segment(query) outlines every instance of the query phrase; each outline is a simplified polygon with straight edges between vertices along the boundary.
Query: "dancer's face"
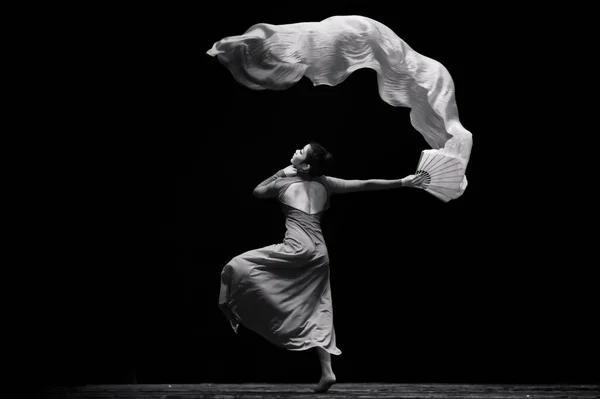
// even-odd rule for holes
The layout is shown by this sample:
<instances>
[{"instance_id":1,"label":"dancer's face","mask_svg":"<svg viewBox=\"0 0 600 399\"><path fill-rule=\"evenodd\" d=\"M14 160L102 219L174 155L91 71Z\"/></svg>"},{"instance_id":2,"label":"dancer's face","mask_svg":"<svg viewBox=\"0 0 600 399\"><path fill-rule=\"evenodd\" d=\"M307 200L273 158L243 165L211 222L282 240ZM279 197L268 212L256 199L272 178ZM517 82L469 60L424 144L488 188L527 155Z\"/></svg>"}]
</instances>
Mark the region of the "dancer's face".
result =
<instances>
[{"instance_id":1,"label":"dancer's face","mask_svg":"<svg viewBox=\"0 0 600 399\"><path fill-rule=\"evenodd\" d=\"M300 168L306 161L308 154L308 152L312 150L311 149L310 144L307 144L303 149L297 150L296 151L290 160L292 165L296 167L296 168Z\"/></svg>"}]
</instances>

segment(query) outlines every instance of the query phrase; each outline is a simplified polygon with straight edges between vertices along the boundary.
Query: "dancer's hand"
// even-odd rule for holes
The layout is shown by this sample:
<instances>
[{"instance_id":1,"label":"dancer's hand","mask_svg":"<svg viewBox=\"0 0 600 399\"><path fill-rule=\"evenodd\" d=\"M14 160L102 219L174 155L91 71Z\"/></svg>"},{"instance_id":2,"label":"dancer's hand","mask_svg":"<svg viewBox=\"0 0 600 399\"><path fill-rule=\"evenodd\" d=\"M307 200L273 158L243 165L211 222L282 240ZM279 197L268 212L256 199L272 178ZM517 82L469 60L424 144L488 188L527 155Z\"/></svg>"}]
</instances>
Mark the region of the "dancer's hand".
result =
<instances>
[{"instance_id":1,"label":"dancer's hand","mask_svg":"<svg viewBox=\"0 0 600 399\"><path fill-rule=\"evenodd\" d=\"M297 175L297 169L292 165L290 165L283 169L284 174L285 172L286 177L292 177Z\"/></svg>"},{"instance_id":2,"label":"dancer's hand","mask_svg":"<svg viewBox=\"0 0 600 399\"><path fill-rule=\"evenodd\" d=\"M420 188L422 189L426 187L424 185L427 179L426 175L422 173L418 173L417 175L408 175L402 179L401 178L403 187L416 188Z\"/></svg>"}]
</instances>

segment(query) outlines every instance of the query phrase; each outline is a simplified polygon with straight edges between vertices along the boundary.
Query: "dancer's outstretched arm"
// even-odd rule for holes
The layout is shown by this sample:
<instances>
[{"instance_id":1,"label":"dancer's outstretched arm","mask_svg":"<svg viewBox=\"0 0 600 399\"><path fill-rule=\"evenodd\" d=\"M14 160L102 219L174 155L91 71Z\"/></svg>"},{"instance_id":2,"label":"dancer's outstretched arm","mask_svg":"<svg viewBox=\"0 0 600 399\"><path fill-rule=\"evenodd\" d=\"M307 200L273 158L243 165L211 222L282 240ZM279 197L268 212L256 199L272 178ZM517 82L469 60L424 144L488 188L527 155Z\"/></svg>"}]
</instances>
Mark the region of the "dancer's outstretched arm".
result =
<instances>
[{"instance_id":1,"label":"dancer's outstretched arm","mask_svg":"<svg viewBox=\"0 0 600 399\"><path fill-rule=\"evenodd\" d=\"M332 193L345 193L361 191L375 191L382 190L405 187L416 188L421 188L423 183L425 180L425 176L421 174L409 175L401 179L393 179L389 180L383 179L353 180L348 180L327 176L325 178L330 188Z\"/></svg>"}]
</instances>

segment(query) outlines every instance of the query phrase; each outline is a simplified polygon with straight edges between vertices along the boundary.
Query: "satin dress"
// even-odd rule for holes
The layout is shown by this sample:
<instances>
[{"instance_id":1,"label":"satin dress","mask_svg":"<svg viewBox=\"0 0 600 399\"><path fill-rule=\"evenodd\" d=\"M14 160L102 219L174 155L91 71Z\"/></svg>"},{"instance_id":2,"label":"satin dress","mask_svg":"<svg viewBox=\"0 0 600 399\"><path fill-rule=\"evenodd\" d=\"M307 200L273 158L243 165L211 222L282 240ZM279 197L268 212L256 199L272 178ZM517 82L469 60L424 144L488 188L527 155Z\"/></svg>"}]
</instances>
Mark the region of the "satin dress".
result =
<instances>
[{"instance_id":1,"label":"satin dress","mask_svg":"<svg viewBox=\"0 0 600 399\"><path fill-rule=\"evenodd\" d=\"M236 333L240 324L253 331L279 347L295 351L307 350L314 347L321 347L331 354L340 355L341 351L337 348L333 317L329 259L328 252L321 228L321 217L329 207L330 188L323 177L314 178L294 176L279 178L274 182L278 200L285 217L286 231L283 242L248 251L231 259L222 270L219 306ZM282 199L283 194L291 184L312 179L324 185L327 190L327 202L323 211L315 214L309 214L284 203Z\"/></svg>"}]
</instances>

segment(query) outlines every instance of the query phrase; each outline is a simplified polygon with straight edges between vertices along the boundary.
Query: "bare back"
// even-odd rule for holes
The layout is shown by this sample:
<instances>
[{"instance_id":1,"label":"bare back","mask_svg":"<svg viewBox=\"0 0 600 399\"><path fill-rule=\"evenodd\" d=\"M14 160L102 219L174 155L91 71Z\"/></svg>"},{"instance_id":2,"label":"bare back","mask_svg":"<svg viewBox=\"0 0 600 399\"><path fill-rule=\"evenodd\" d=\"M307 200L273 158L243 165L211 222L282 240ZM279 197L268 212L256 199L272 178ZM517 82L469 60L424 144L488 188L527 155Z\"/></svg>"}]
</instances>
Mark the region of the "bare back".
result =
<instances>
[{"instance_id":1,"label":"bare back","mask_svg":"<svg viewBox=\"0 0 600 399\"><path fill-rule=\"evenodd\" d=\"M316 181L301 181L289 185L286 190L281 196L281 201L290 206L309 214L316 214L322 212L327 204L328 196L326 188L320 183Z\"/></svg>"}]
</instances>

